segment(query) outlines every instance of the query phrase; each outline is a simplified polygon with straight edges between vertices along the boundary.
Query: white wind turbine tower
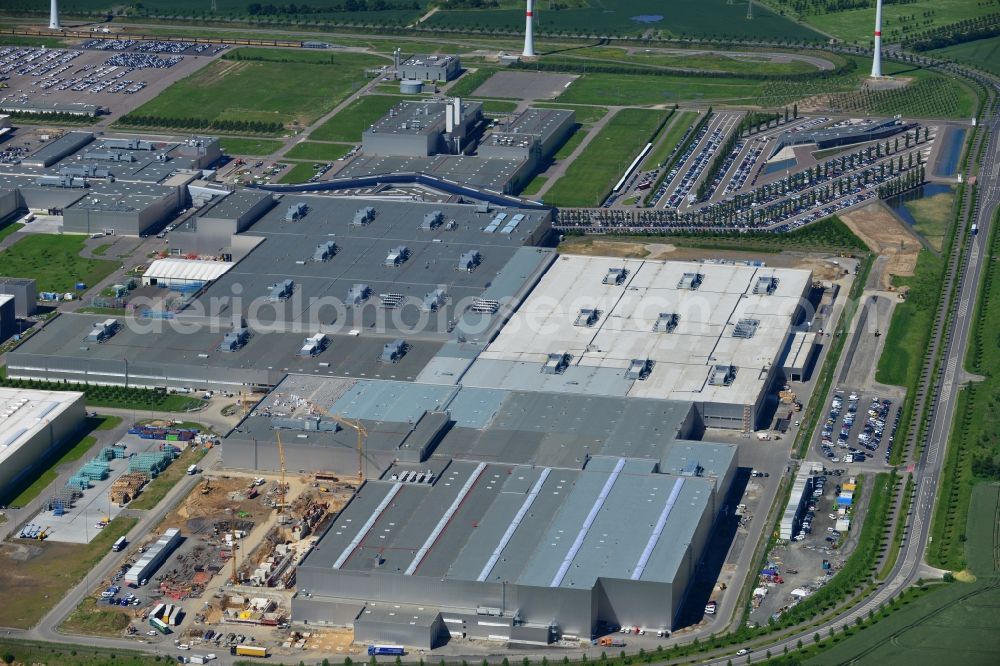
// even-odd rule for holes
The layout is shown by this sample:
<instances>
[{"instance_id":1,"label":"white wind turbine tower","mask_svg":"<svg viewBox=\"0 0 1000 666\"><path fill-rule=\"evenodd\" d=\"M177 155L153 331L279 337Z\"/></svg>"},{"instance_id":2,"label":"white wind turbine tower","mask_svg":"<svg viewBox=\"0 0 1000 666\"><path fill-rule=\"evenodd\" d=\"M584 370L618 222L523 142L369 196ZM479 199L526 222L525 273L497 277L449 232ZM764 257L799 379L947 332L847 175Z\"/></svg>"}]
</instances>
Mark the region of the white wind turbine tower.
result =
<instances>
[{"instance_id":1,"label":"white wind turbine tower","mask_svg":"<svg viewBox=\"0 0 1000 666\"><path fill-rule=\"evenodd\" d=\"M881 38L882 16L882 0L877 0L874 36L874 52L871 76L874 78L878 78L882 77L881 62Z\"/></svg>"},{"instance_id":2,"label":"white wind turbine tower","mask_svg":"<svg viewBox=\"0 0 1000 666\"><path fill-rule=\"evenodd\" d=\"M62 29L59 22L58 11L58 0L51 0L50 9L50 19L49 28L55 30Z\"/></svg>"},{"instance_id":3,"label":"white wind turbine tower","mask_svg":"<svg viewBox=\"0 0 1000 666\"><path fill-rule=\"evenodd\" d=\"M533 8L534 4L533 0L527 0L526 11L526 25L524 47L522 55L526 57L534 57L535 55L533 39Z\"/></svg>"}]
</instances>

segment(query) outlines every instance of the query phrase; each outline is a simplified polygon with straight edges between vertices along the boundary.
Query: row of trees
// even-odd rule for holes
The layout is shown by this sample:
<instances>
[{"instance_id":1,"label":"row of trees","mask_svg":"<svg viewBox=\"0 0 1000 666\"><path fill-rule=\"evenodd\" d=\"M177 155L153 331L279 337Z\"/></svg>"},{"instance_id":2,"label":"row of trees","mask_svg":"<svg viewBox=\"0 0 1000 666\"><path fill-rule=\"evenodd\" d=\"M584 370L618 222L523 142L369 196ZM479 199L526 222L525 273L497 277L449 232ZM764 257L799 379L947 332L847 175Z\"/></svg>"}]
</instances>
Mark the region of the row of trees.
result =
<instances>
[{"instance_id":1,"label":"row of trees","mask_svg":"<svg viewBox=\"0 0 1000 666\"><path fill-rule=\"evenodd\" d=\"M247 14L251 16L289 16L319 14L325 14L333 12L374 12L394 10L417 10L421 8L418 2L411 0L401 0L397 1L387 0L345 0L338 5L328 4L321 7L312 7L307 4L299 4L291 3L286 5L264 4L258 2L250 3L246 8Z\"/></svg>"},{"instance_id":2,"label":"row of trees","mask_svg":"<svg viewBox=\"0 0 1000 666\"><path fill-rule=\"evenodd\" d=\"M906 46L917 51L926 51L952 45L1000 35L1000 13L995 12L949 24L908 36L905 42Z\"/></svg>"},{"instance_id":3,"label":"row of trees","mask_svg":"<svg viewBox=\"0 0 1000 666\"><path fill-rule=\"evenodd\" d=\"M120 120L121 124L139 127L162 128L172 128L190 130L213 130L223 132L260 134L276 134L284 131L284 125L280 122L249 120L214 119L202 118L182 118L140 115L132 113L125 116Z\"/></svg>"}]
</instances>

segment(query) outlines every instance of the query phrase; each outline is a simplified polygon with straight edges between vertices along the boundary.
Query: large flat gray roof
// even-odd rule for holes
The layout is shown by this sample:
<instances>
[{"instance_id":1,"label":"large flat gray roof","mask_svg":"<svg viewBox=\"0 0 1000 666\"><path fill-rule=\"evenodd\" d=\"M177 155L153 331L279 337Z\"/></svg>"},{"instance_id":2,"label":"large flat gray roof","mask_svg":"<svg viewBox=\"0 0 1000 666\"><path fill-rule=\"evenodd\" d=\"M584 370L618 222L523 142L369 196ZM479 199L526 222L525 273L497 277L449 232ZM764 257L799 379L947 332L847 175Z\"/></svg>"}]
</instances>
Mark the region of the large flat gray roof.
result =
<instances>
[{"instance_id":1,"label":"large flat gray roof","mask_svg":"<svg viewBox=\"0 0 1000 666\"><path fill-rule=\"evenodd\" d=\"M521 160L460 155L446 155L443 154L425 157L357 155L350 163L337 173L338 177L353 178L400 173L420 172L433 175L461 183L494 190L501 193L505 192L507 184L525 163Z\"/></svg>"},{"instance_id":2,"label":"large flat gray roof","mask_svg":"<svg viewBox=\"0 0 1000 666\"><path fill-rule=\"evenodd\" d=\"M473 301L487 291L500 274L519 274L517 288L508 289L513 293L536 271L541 271L550 259L549 255L520 250L546 227L548 212L523 212L493 208L487 213L472 205L436 204L302 195L284 197L247 232L265 240L199 298L207 312L214 299L241 295L243 314L249 313L253 299L266 296L270 285L290 278L294 283L293 296L286 301L266 304L256 315L261 322L314 322L391 336L417 328L417 335L444 339ZM501 212L508 219L519 213L525 218L512 234L482 231ZM372 294L364 306L343 309L349 290L356 284L368 284ZM431 314L420 309L424 297L437 289L444 289L448 300ZM335 242L336 254L325 262L313 261L314 250L320 243ZM459 257L474 250L479 252L481 261L473 271L459 270ZM382 294L396 294L409 301L405 307L388 310L380 306ZM399 245L409 249L409 257L398 266L385 266L386 257ZM375 219L363 226L352 225L357 210L374 207ZM297 222L285 222L287 210L297 204L305 204L307 213ZM432 230L421 229L425 214L442 213L441 223Z\"/></svg>"}]
</instances>

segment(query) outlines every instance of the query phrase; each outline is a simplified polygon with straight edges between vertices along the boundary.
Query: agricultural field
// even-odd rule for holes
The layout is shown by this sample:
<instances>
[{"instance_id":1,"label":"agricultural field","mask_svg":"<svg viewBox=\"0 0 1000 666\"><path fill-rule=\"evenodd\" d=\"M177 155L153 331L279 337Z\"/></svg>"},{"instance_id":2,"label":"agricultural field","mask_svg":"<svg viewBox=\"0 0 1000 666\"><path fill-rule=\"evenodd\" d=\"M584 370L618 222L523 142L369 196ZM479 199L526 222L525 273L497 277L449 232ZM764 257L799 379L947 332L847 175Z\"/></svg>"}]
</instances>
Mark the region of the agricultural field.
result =
<instances>
[{"instance_id":1,"label":"agricultural field","mask_svg":"<svg viewBox=\"0 0 1000 666\"><path fill-rule=\"evenodd\" d=\"M1000 5L995 4L995 0L984 2L980 0L915 0L911 2L883 4L883 42L896 42L919 32L1000 10ZM867 44L871 42L874 23L874 2L869 8L827 12L821 13L811 13L816 5L825 6L836 4L831 0L810 3L810 11L801 16L805 22L823 32L848 42ZM764 0L766 4L776 9L786 10L791 14L798 10L803 4L794 0Z\"/></svg>"},{"instance_id":2,"label":"agricultural field","mask_svg":"<svg viewBox=\"0 0 1000 666\"><path fill-rule=\"evenodd\" d=\"M21 237L14 245L0 252L0 263L7 274L36 279L39 291L72 292L76 282L85 282L88 286L98 283L113 272L119 264L114 261L81 258L80 253L84 248L86 237L75 235L32 234Z\"/></svg>"},{"instance_id":3,"label":"agricultural field","mask_svg":"<svg viewBox=\"0 0 1000 666\"><path fill-rule=\"evenodd\" d=\"M661 0L616 0L612 3L604 0L587 0L576 3L562 3L569 7L549 12L545 2L535 3L535 34L592 35L635 35L651 30L675 36L734 37L747 37L782 40L816 40L822 37L808 27L797 24L760 5L755 5L753 21L746 21L747 5L741 0L730 4L725 0L673 0L667 8ZM515 3L505 8L485 10L441 10L425 22L425 26L488 32L524 30L523 3Z\"/></svg>"},{"instance_id":4,"label":"agricultural field","mask_svg":"<svg viewBox=\"0 0 1000 666\"><path fill-rule=\"evenodd\" d=\"M397 97L382 95L364 95L355 100L341 111L311 132L309 139L320 141L358 142L361 138L362 132L378 119L387 113L389 109L401 100Z\"/></svg>"},{"instance_id":5,"label":"agricultural field","mask_svg":"<svg viewBox=\"0 0 1000 666\"><path fill-rule=\"evenodd\" d=\"M552 205L571 206L596 206L600 203L644 144L649 141L658 124L662 121L665 112L641 109L624 109L615 115L569 167L566 172L545 195L546 202Z\"/></svg>"},{"instance_id":6,"label":"agricultural field","mask_svg":"<svg viewBox=\"0 0 1000 666\"><path fill-rule=\"evenodd\" d=\"M340 159L350 151L354 144L336 143L329 143L304 141L295 145L286 153L284 157L290 160L312 160L326 162L330 162Z\"/></svg>"},{"instance_id":7,"label":"agricultural field","mask_svg":"<svg viewBox=\"0 0 1000 666\"><path fill-rule=\"evenodd\" d=\"M262 19L364 23L376 22L388 25L405 25L420 16L429 0L383 0L384 10L343 11L345 0L312 0L291 11L288 4L248 3L244 0L216 0L214 15L249 19L253 18ZM132 18L144 16L166 16L184 18L197 18L211 16L210 5L199 0L144 0L130 5ZM60 9L64 15L103 15L120 8L122 4L109 0L61 0ZM27 12L41 14L42 5L32 0L5 0L4 9L16 14ZM250 10L253 4L257 4L258 11ZM297 7L293 2L290 7Z\"/></svg>"},{"instance_id":8,"label":"agricultural field","mask_svg":"<svg viewBox=\"0 0 1000 666\"><path fill-rule=\"evenodd\" d=\"M364 69L383 65L387 61L377 56L353 53L337 53L329 63L331 56L325 53L302 53L297 55L322 56L317 62L281 62L287 52L274 49L239 49L234 55L247 50L254 59L270 52L276 60L216 60L195 74L172 85L154 99L140 107L126 117L135 116L164 119L162 126L181 125L183 120L190 119L218 124L222 122L280 124L287 128L306 126L321 116L365 83Z\"/></svg>"},{"instance_id":9,"label":"agricultural field","mask_svg":"<svg viewBox=\"0 0 1000 666\"><path fill-rule=\"evenodd\" d=\"M988 71L995 75L1000 76L1000 36L955 45L930 51L929 55L950 59L962 63L969 64Z\"/></svg>"},{"instance_id":10,"label":"agricultural field","mask_svg":"<svg viewBox=\"0 0 1000 666\"><path fill-rule=\"evenodd\" d=\"M690 77L654 75L645 76L641 75L600 73L591 73L580 76L556 100L571 104L654 105L688 101L722 102L736 104L753 104L764 90L765 82L735 77L701 79Z\"/></svg>"},{"instance_id":11,"label":"agricultural field","mask_svg":"<svg viewBox=\"0 0 1000 666\"><path fill-rule=\"evenodd\" d=\"M258 157L270 155L281 148L282 142L277 140L253 138L233 137L220 137L222 151L227 155L231 155Z\"/></svg>"}]
</instances>

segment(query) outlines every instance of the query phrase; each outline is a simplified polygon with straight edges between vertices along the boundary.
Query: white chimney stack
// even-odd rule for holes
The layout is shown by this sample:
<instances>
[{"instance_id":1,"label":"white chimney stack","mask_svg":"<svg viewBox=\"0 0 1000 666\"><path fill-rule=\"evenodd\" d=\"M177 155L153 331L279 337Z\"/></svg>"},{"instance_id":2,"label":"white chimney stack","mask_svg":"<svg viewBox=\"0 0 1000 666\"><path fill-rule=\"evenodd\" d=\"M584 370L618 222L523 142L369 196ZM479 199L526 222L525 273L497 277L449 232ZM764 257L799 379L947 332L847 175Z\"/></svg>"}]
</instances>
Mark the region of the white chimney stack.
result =
<instances>
[{"instance_id":1,"label":"white chimney stack","mask_svg":"<svg viewBox=\"0 0 1000 666\"><path fill-rule=\"evenodd\" d=\"M55 30L62 29L59 22L58 11L58 0L51 0L50 9L50 19L49 28Z\"/></svg>"},{"instance_id":2,"label":"white chimney stack","mask_svg":"<svg viewBox=\"0 0 1000 666\"><path fill-rule=\"evenodd\" d=\"M522 55L526 57L535 57L533 38L533 0L527 0L526 11L526 25L524 47Z\"/></svg>"},{"instance_id":3,"label":"white chimney stack","mask_svg":"<svg viewBox=\"0 0 1000 666\"><path fill-rule=\"evenodd\" d=\"M871 76L877 78L882 77L881 62L881 38L882 16L882 0L877 0L876 11L876 17L874 35L874 52Z\"/></svg>"},{"instance_id":4,"label":"white chimney stack","mask_svg":"<svg viewBox=\"0 0 1000 666\"><path fill-rule=\"evenodd\" d=\"M452 105L448 105L445 107L446 133L448 134L452 134L454 130L454 124L453 115L454 109Z\"/></svg>"},{"instance_id":5,"label":"white chimney stack","mask_svg":"<svg viewBox=\"0 0 1000 666\"><path fill-rule=\"evenodd\" d=\"M462 120L462 103L461 98L457 97L454 100L454 121L456 125L461 124Z\"/></svg>"}]
</instances>

